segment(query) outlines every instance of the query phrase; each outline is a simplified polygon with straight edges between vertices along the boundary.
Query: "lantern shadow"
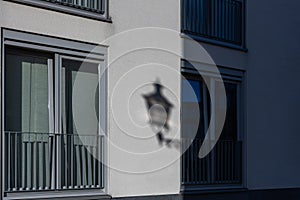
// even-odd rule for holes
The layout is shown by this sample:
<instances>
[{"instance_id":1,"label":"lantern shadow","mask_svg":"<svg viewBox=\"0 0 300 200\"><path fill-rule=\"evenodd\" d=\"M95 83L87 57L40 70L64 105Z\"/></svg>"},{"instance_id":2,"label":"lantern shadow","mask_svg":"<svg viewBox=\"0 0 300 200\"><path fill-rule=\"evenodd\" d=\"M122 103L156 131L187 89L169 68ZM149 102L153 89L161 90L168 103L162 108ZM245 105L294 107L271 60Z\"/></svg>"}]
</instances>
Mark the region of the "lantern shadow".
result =
<instances>
[{"instance_id":1,"label":"lantern shadow","mask_svg":"<svg viewBox=\"0 0 300 200\"><path fill-rule=\"evenodd\" d=\"M148 110L148 114L150 119L149 123L152 129L156 134L157 139L159 144L161 145L165 145L169 148L173 147L177 149L180 149L180 141L178 140L167 138L163 135L170 130L169 121L171 113L171 111L174 106L163 94L162 91L164 87L160 82L158 78L157 80L153 85L155 89L154 92L148 94L142 95L146 102L146 106Z\"/></svg>"}]
</instances>

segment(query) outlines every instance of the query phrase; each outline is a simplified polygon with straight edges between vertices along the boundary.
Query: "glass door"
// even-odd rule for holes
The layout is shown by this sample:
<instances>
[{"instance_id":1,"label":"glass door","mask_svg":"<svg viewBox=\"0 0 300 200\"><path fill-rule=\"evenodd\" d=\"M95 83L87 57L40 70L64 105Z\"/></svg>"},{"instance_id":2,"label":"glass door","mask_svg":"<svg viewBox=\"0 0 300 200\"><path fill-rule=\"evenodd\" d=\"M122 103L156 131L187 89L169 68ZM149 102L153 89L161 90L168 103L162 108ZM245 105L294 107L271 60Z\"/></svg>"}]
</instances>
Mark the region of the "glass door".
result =
<instances>
[{"instance_id":1,"label":"glass door","mask_svg":"<svg viewBox=\"0 0 300 200\"><path fill-rule=\"evenodd\" d=\"M72 188L96 188L103 187L101 180L102 180L102 166L99 159L101 159L100 150L103 146L103 138L99 134L99 72L100 66L97 61L89 61L85 60L84 63L81 59L62 56L60 60L61 64L60 75L61 73L61 89L60 93L61 97L61 127L62 139L61 144L62 148L61 179L61 184L63 189Z\"/></svg>"},{"instance_id":2,"label":"glass door","mask_svg":"<svg viewBox=\"0 0 300 200\"><path fill-rule=\"evenodd\" d=\"M7 175L5 181L5 191L33 190L45 190L50 189L51 185L50 181L51 171L51 149L50 151L51 142L50 133L53 133L53 83L52 79L53 75L52 60L51 55L21 50L22 49L8 49L5 56L5 60L4 105L5 103L4 114L5 121L4 125L5 147L6 156L5 157L5 174Z\"/></svg>"},{"instance_id":3,"label":"glass door","mask_svg":"<svg viewBox=\"0 0 300 200\"><path fill-rule=\"evenodd\" d=\"M100 122L99 118L100 108L99 94L100 66L98 61L86 60L54 54L50 54L15 48L7 48L5 52L4 99L4 117L5 175L5 192L26 191L34 191L89 188L104 188L104 171L102 162L104 146L104 136L100 134Z\"/></svg>"}]
</instances>

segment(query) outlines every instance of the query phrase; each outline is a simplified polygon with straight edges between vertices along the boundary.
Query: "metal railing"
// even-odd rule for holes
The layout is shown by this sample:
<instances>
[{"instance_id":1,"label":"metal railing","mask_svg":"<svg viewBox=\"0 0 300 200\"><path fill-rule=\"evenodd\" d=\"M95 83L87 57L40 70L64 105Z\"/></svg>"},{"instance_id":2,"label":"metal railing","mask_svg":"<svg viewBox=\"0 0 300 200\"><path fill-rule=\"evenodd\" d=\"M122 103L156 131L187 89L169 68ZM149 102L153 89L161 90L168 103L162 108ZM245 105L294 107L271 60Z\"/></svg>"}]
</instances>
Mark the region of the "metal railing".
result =
<instances>
[{"instance_id":1,"label":"metal railing","mask_svg":"<svg viewBox=\"0 0 300 200\"><path fill-rule=\"evenodd\" d=\"M89 11L94 12L101 14L103 14L105 13L106 1L108 0L43 0L41 1L45 1L53 3L76 8Z\"/></svg>"},{"instance_id":2,"label":"metal railing","mask_svg":"<svg viewBox=\"0 0 300 200\"><path fill-rule=\"evenodd\" d=\"M182 31L185 33L189 33L194 35L198 35L206 38L232 43L238 45L243 45L244 25L244 0L182 0L181 8L182 22Z\"/></svg>"},{"instance_id":3,"label":"metal railing","mask_svg":"<svg viewBox=\"0 0 300 200\"><path fill-rule=\"evenodd\" d=\"M182 149L186 149L189 145L189 147L182 156L181 163L182 167L181 174L182 185L208 185L231 184L242 184L242 141L219 141L211 152L204 158L200 159L198 156L201 145L204 140L194 139L182 139Z\"/></svg>"},{"instance_id":4,"label":"metal railing","mask_svg":"<svg viewBox=\"0 0 300 200\"><path fill-rule=\"evenodd\" d=\"M8 132L4 132L4 168L5 172L4 176L6 192L23 191L35 191L86 188L104 188L104 171L103 164L104 136L90 135L59 134L39 133Z\"/></svg>"}]
</instances>

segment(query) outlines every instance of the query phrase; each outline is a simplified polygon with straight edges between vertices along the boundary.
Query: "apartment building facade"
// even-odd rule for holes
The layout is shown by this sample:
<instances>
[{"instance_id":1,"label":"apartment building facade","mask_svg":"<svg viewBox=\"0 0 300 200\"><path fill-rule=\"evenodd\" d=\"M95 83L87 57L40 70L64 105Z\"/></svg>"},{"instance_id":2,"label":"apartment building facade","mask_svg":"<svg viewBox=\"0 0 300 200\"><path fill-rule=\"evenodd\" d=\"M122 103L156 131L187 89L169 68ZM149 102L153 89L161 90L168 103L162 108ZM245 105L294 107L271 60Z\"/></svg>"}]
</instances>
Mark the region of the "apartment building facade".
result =
<instances>
[{"instance_id":1,"label":"apartment building facade","mask_svg":"<svg viewBox=\"0 0 300 200\"><path fill-rule=\"evenodd\" d=\"M217 199L298 199L300 195L300 185L297 117L299 108L298 54L300 50L298 44L299 22L297 11L298 1L271 1L221 0L166 0L162 1L112 0L45 1L41 0L1 0L0 4L1 56L1 199Z\"/></svg>"}]
</instances>

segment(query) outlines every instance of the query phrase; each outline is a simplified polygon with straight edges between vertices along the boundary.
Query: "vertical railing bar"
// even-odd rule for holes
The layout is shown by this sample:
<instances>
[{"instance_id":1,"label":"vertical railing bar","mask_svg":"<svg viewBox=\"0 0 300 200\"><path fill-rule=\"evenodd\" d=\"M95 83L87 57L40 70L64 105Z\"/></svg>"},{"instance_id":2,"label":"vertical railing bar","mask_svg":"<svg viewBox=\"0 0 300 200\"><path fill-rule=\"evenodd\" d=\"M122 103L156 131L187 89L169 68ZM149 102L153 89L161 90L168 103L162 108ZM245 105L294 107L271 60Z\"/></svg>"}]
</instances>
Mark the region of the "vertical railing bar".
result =
<instances>
[{"instance_id":1,"label":"vertical railing bar","mask_svg":"<svg viewBox=\"0 0 300 200\"><path fill-rule=\"evenodd\" d=\"M195 14L194 13L195 17L195 31L196 33L199 32L199 25L200 27L199 22L199 14L198 13L200 12L197 12L197 8L199 7L198 4L200 2L196 1L195 2L195 8L193 9Z\"/></svg>"},{"instance_id":2,"label":"vertical railing bar","mask_svg":"<svg viewBox=\"0 0 300 200\"><path fill-rule=\"evenodd\" d=\"M7 147L8 154L7 159L8 163L7 174L8 174L7 179L7 190L10 191L11 187L11 179L10 181L11 175L11 159L12 161L11 156L11 134L12 133L8 132L8 149Z\"/></svg>"},{"instance_id":3,"label":"vertical railing bar","mask_svg":"<svg viewBox=\"0 0 300 200\"><path fill-rule=\"evenodd\" d=\"M194 167L195 169L194 162L195 158L194 157L194 143L192 139L191 140L191 147L190 145L191 149L190 148L191 152L191 155L190 153L191 157L191 183L193 184L195 180Z\"/></svg>"},{"instance_id":4,"label":"vertical railing bar","mask_svg":"<svg viewBox=\"0 0 300 200\"><path fill-rule=\"evenodd\" d=\"M233 34L234 26L234 6L232 0L230 0L230 25L231 23L230 28L230 32L231 36L230 41L233 42L234 40Z\"/></svg>"},{"instance_id":5,"label":"vertical railing bar","mask_svg":"<svg viewBox=\"0 0 300 200\"><path fill-rule=\"evenodd\" d=\"M67 189L68 185L68 158L69 160L68 153L68 134L62 134L61 139L62 137L62 141L61 141L63 146L63 150L62 148L63 154L62 152L63 159L62 159L63 161L62 163L63 167L62 165L63 172L62 172L64 180L64 184L62 184L63 188L66 189Z\"/></svg>"},{"instance_id":6,"label":"vertical railing bar","mask_svg":"<svg viewBox=\"0 0 300 200\"><path fill-rule=\"evenodd\" d=\"M104 163L103 165L104 157L104 137L102 136L100 136L100 156L101 154L100 163L100 181L99 179L100 184L100 188L103 188L104 186Z\"/></svg>"},{"instance_id":7,"label":"vertical railing bar","mask_svg":"<svg viewBox=\"0 0 300 200\"><path fill-rule=\"evenodd\" d=\"M17 136L17 147L18 145L17 154L17 162L18 160L17 169L18 174L17 179L17 190L22 190L22 176L23 178L22 169L22 133L18 133Z\"/></svg>"},{"instance_id":8,"label":"vertical railing bar","mask_svg":"<svg viewBox=\"0 0 300 200\"><path fill-rule=\"evenodd\" d=\"M190 175L190 141L187 137L186 141L187 149L186 153L187 151L186 158L186 168L187 166L186 171L186 181L189 185L190 183L190 177L189 179Z\"/></svg>"},{"instance_id":9,"label":"vertical railing bar","mask_svg":"<svg viewBox=\"0 0 300 200\"><path fill-rule=\"evenodd\" d=\"M193 29L192 27L193 31L194 32L198 32L196 31L197 23L195 23L197 19L196 11L197 10L193 9L191 11L193 21L195 22L193 23L192 24ZM196 1L192 1L192 7L195 8L196 6Z\"/></svg>"},{"instance_id":10,"label":"vertical railing bar","mask_svg":"<svg viewBox=\"0 0 300 200\"><path fill-rule=\"evenodd\" d=\"M26 179L26 157L25 159L26 155L26 148L25 144L26 145L25 141L23 141L24 136L25 137L22 133L21 137L23 137L21 138L22 142L22 185L21 183L22 190L25 189L26 181L25 183Z\"/></svg>"},{"instance_id":11,"label":"vertical railing bar","mask_svg":"<svg viewBox=\"0 0 300 200\"><path fill-rule=\"evenodd\" d=\"M18 133L14 132L14 144L13 146L15 147L14 152L14 176L13 189L12 187L13 191L17 190L17 187L18 183L17 185L18 179L17 181L18 175L17 171L18 167L18 153L17 155L18 151L18 141L17 134Z\"/></svg>"},{"instance_id":12,"label":"vertical railing bar","mask_svg":"<svg viewBox=\"0 0 300 200\"><path fill-rule=\"evenodd\" d=\"M72 135L70 135L71 139L70 137L70 148L69 148L71 152L70 153L70 173L69 173L71 177L70 178L70 183L69 188L73 188L74 186L74 176L73 178L74 172L74 136Z\"/></svg>"},{"instance_id":13,"label":"vertical railing bar","mask_svg":"<svg viewBox=\"0 0 300 200\"><path fill-rule=\"evenodd\" d=\"M92 144L90 144L92 140L89 138L92 136L87 136L88 138L88 142L85 148L86 150L87 156L86 154L87 158L87 170L86 168L87 176L87 186L90 187L91 187L92 183L92 177L91 172L92 174L91 161L91 153L89 152L90 146Z\"/></svg>"},{"instance_id":14,"label":"vertical railing bar","mask_svg":"<svg viewBox=\"0 0 300 200\"><path fill-rule=\"evenodd\" d=\"M80 189L81 188L83 188L84 182L84 172L83 174L84 168L82 150L82 145L80 142L79 149L79 153L80 159L79 157L80 164L81 168L80 166L81 171L79 172L81 177Z\"/></svg>"},{"instance_id":15,"label":"vertical railing bar","mask_svg":"<svg viewBox=\"0 0 300 200\"><path fill-rule=\"evenodd\" d=\"M188 170L189 170L188 168L189 164L188 166L189 159L188 155L189 147L189 140L187 139L185 139L185 149L186 147L185 156L185 183L188 183L188 172L189 174Z\"/></svg>"},{"instance_id":16,"label":"vertical railing bar","mask_svg":"<svg viewBox=\"0 0 300 200\"><path fill-rule=\"evenodd\" d=\"M239 147L239 143L237 143L236 146L235 156L237 161L236 160L235 167L235 177L238 181L240 179L239 174L238 167L239 169L239 161L238 152L240 148Z\"/></svg>"},{"instance_id":17,"label":"vertical railing bar","mask_svg":"<svg viewBox=\"0 0 300 200\"><path fill-rule=\"evenodd\" d=\"M234 181L235 181L233 176L234 174L234 149L235 141L232 141L231 146L231 180Z\"/></svg>"},{"instance_id":18,"label":"vertical railing bar","mask_svg":"<svg viewBox=\"0 0 300 200\"><path fill-rule=\"evenodd\" d=\"M55 152L56 146L56 136L54 133L53 135L49 137L49 147L48 145L49 159L50 163L49 167L50 167L49 171L49 175L52 175L49 178L50 183L49 184L49 188L53 189L55 188L56 180L56 172L55 168L56 164Z\"/></svg>"},{"instance_id":19,"label":"vertical railing bar","mask_svg":"<svg viewBox=\"0 0 300 200\"><path fill-rule=\"evenodd\" d=\"M33 165L32 169L33 173L32 179L33 177L32 185L33 183L32 187L33 185L32 189L35 190L37 189L37 154L36 156L37 152L37 140L36 136L37 136L35 132L34 135L35 140L33 142Z\"/></svg>"},{"instance_id":20,"label":"vertical railing bar","mask_svg":"<svg viewBox=\"0 0 300 200\"><path fill-rule=\"evenodd\" d=\"M223 179L223 144L221 140L219 141L219 145L220 151L219 149L220 153L219 158L220 172L219 177L219 181L220 183Z\"/></svg>"},{"instance_id":21,"label":"vertical railing bar","mask_svg":"<svg viewBox=\"0 0 300 200\"><path fill-rule=\"evenodd\" d=\"M99 136L99 157L100 155L99 162L99 170L98 168L99 174L99 181L98 179L99 187L102 188L103 186L103 180L102 182L103 176L103 156L102 152L103 144L102 138L103 137Z\"/></svg>"},{"instance_id":22,"label":"vertical railing bar","mask_svg":"<svg viewBox=\"0 0 300 200\"><path fill-rule=\"evenodd\" d=\"M45 189L45 181L44 181L46 173L45 175L45 167L44 162L45 158L44 145L44 134L41 134L41 141L39 143L40 154L39 159L40 162L39 167L40 168L39 171L40 171L39 176L42 176L38 178L40 179L39 182L39 188L40 190Z\"/></svg>"},{"instance_id":23,"label":"vertical railing bar","mask_svg":"<svg viewBox=\"0 0 300 200\"><path fill-rule=\"evenodd\" d=\"M216 159L216 173L215 178L216 182L219 182L220 178L219 179L220 169L220 155L219 155L220 153L219 142L218 142L215 147L215 149L216 155L215 153Z\"/></svg>"},{"instance_id":24,"label":"vertical railing bar","mask_svg":"<svg viewBox=\"0 0 300 200\"><path fill-rule=\"evenodd\" d=\"M228 155L229 147L228 149L229 145L228 147L228 141L226 141L224 142L225 146L225 153L224 157L225 171L225 177L224 181L225 183L228 182L228 173L229 175L228 170L228 163L229 165L228 160L229 162L228 157L229 153Z\"/></svg>"},{"instance_id":25,"label":"vertical railing bar","mask_svg":"<svg viewBox=\"0 0 300 200\"><path fill-rule=\"evenodd\" d=\"M196 177L195 179L197 184L198 184L200 180L199 175L199 168L200 170L199 165L200 160L198 156L199 146L199 141L200 143L199 139L195 139L195 156L196 154L195 160L195 164L196 162L195 167L195 177Z\"/></svg>"},{"instance_id":26,"label":"vertical railing bar","mask_svg":"<svg viewBox=\"0 0 300 200\"><path fill-rule=\"evenodd\" d=\"M84 143L81 144L81 148L82 164L82 171L81 173L83 178L81 179L83 180L82 183L82 188L85 187L86 187L87 183L87 175L86 173L87 169L86 171L87 167L86 155L86 151L85 144L87 142L85 141L85 143ZM87 139L85 137L85 140Z\"/></svg>"},{"instance_id":27,"label":"vertical railing bar","mask_svg":"<svg viewBox=\"0 0 300 200\"><path fill-rule=\"evenodd\" d=\"M44 187L47 191L48 190L50 186L49 182L50 184L50 166L49 147L50 143L49 139L50 141L49 135L47 135L46 142L42 145L44 145L45 159L44 158L45 173L45 177L44 182L45 182Z\"/></svg>"},{"instance_id":28,"label":"vertical railing bar","mask_svg":"<svg viewBox=\"0 0 300 200\"><path fill-rule=\"evenodd\" d=\"M77 177L76 175L77 179L77 187L80 188L82 178L80 173L81 171L81 162L80 151L80 147L78 143L78 141L75 142L77 142L76 147L76 156L77 154L76 158L77 162L77 168L76 166L77 170L76 169L77 173ZM76 139L78 140L77 137Z\"/></svg>"},{"instance_id":29,"label":"vertical railing bar","mask_svg":"<svg viewBox=\"0 0 300 200\"><path fill-rule=\"evenodd\" d=\"M224 164L224 177L223 182L224 184L227 180L228 169L227 162L227 154L228 146L226 141L224 141L224 156L223 160Z\"/></svg>"},{"instance_id":30,"label":"vertical railing bar","mask_svg":"<svg viewBox=\"0 0 300 200\"><path fill-rule=\"evenodd\" d=\"M229 151L229 143L230 142L226 141L226 147L225 145L226 149L225 158L226 172L226 176L225 180L228 181L229 179L229 154L230 156Z\"/></svg>"},{"instance_id":31,"label":"vertical railing bar","mask_svg":"<svg viewBox=\"0 0 300 200\"><path fill-rule=\"evenodd\" d=\"M31 135L29 132L28 136L28 140L27 147L28 150L27 155L28 160L27 158L27 185L26 190L30 190L31 188L32 178L31 174L32 166L32 158L31 160L32 154L32 148L31 139Z\"/></svg>"},{"instance_id":32,"label":"vertical railing bar","mask_svg":"<svg viewBox=\"0 0 300 200\"><path fill-rule=\"evenodd\" d=\"M183 168L184 170L183 165L183 161L184 157L183 148L184 150L183 141L181 137L180 139L180 151L181 155L180 160L180 183L182 186L183 182Z\"/></svg>"},{"instance_id":33,"label":"vertical railing bar","mask_svg":"<svg viewBox=\"0 0 300 200\"><path fill-rule=\"evenodd\" d=\"M239 163L238 161L239 165L239 178L240 176L239 181L242 182L242 169L241 171L242 165L242 157L241 159L242 155L242 142L239 142Z\"/></svg>"},{"instance_id":34,"label":"vertical railing bar","mask_svg":"<svg viewBox=\"0 0 300 200\"><path fill-rule=\"evenodd\" d=\"M201 183L205 180L205 177L202 175L204 175L203 171L205 171L205 169L203 163L205 162L205 158L200 159L199 157L200 165L200 174L199 172L200 176L200 179L199 179ZM199 140L199 143L202 143L202 140Z\"/></svg>"},{"instance_id":35,"label":"vertical railing bar","mask_svg":"<svg viewBox=\"0 0 300 200\"><path fill-rule=\"evenodd\" d=\"M185 142L184 138L181 138L181 142L182 148L181 147L182 151L182 157L181 162L182 162L181 166L182 164L181 171L181 175L182 173L181 179L183 185L185 182L185 173L186 169L185 164L185 157L186 159L185 152L185 148L186 150L185 146Z\"/></svg>"},{"instance_id":36,"label":"vertical railing bar","mask_svg":"<svg viewBox=\"0 0 300 200\"><path fill-rule=\"evenodd\" d=\"M225 0L225 12L226 16L225 23L226 40L229 40L229 22L228 24L229 20L229 13L230 15L229 10L229 5L228 0Z\"/></svg>"},{"instance_id":37,"label":"vertical railing bar","mask_svg":"<svg viewBox=\"0 0 300 200\"><path fill-rule=\"evenodd\" d=\"M221 39L222 37L222 30L223 32L222 27L222 19L223 21L222 14L222 4L221 0L219 0L218 5L218 9L219 21L218 19L219 32L218 39Z\"/></svg>"},{"instance_id":38,"label":"vertical railing bar","mask_svg":"<svg viewBox=\"0 0 300 200\"><path fill-rule=\"evenodd\" d=\"M90 146L90 150L91 154L90 152L91 160L91 169L92 167L91 171L92 177L91 182L91 186L94 187L95 187L95 163L94 161L95 157L94 150L95 145L91 145L93 146ZM95 141L94 139L93 142Z\"/></svg>"},{"instance_id":39,"label":"vertical railing bar","mask_svg":"<svg viewBox=\"0 0 300 200\"><path fill-rule=\"evenodd\" d=\"M223 140L222 142L222 183L224 183L224 181L226 178L226 163L225 165L226 159L226 144Z\"/></svg>"},{"instance_id":40,"label":"vertical railing bar","mask_svg":"<svg viewBox=\"0 0 300 200\"><path fill-rule=\"evenodd\" d=\"M220 1L221 13L220 11L221 19L221 37L219 38L224 39L224 21L225 23L224 17L225 13L224 12L224 0L222 0Z\"/></svg>"}]
</instances>

